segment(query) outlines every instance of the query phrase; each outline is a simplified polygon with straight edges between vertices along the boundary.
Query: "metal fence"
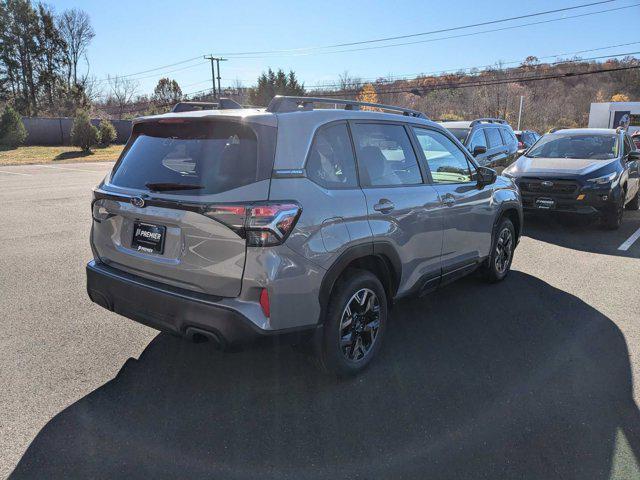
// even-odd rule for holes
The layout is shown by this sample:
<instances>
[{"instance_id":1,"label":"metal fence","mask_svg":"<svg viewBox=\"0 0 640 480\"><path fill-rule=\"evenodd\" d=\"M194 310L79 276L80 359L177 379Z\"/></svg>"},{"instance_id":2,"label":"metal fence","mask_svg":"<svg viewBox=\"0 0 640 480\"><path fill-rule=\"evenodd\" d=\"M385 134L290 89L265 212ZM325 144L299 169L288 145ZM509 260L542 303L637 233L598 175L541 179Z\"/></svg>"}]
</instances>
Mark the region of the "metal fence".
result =
<instances>
[{"instance_id":1,"label":"metal fence","mask_svg":"<svg viewBox=\"0 0 640 480\"><path fill-rule=\"evenodd\" d=\"M73 123L73 118L62 117L58 118L22 117L23 123L28 133L25 144L28 145L70 145L71 141L71 130ZM117 132L116 143L125 143L130 135L131 131L131 120L111 120ZM92 119L91 122L96 127L100 124L100 119Z\"/></svg>"}]
</instances>

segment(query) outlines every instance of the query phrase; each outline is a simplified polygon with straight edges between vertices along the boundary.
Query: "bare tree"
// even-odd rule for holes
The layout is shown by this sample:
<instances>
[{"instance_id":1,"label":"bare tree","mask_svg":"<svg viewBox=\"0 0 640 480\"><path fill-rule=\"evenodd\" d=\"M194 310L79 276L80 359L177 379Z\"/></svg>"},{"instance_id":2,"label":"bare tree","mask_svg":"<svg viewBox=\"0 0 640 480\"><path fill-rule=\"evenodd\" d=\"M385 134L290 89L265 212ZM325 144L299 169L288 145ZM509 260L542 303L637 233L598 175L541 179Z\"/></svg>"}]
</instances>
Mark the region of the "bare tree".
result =
<instances>
[{"instance_id":1,"label":"bare tree","mask_svg":"<svg viewBox=\"0 0 640 480\"><path fill-rule=\"evenodd\" d=\"M65 62L67 66L67 81L68 87L71 87L73 79L73 85L78 84L78 64L80 60L84 55L89 44L94 37L95 33L91 25L89 15L82 10L74 9L65 10L60 17L58 22L58 26L61 35L65 43Z\"/></svg>"},{"instance_id":2,"label":"bare tree","mask_svg":"<svg viewBox=\"0 0 640 480\"><path fill-rule=\"evenodd\" d=\"M344 92L347 98L355 98L358 91L362 88L363 84L362 80L358 77L351 77L346 69L339 77L338 83L340 91Z\"/></svg>"},{"instance_id":3,"label":"bare tree","mask_svg":"<svg viewBox=\"0 0 640 480\"><path fill-rule=\"evenodd\" d=\"M132 100L136 93L139 85L137 81L122 77L114 76L115 77L108 76L107 80L111 91L110 95L107 102L112 104L116 107L118 118L122 119L124 112L125 114L126 107L132 103Z\"/></svg>"}]
</instances>

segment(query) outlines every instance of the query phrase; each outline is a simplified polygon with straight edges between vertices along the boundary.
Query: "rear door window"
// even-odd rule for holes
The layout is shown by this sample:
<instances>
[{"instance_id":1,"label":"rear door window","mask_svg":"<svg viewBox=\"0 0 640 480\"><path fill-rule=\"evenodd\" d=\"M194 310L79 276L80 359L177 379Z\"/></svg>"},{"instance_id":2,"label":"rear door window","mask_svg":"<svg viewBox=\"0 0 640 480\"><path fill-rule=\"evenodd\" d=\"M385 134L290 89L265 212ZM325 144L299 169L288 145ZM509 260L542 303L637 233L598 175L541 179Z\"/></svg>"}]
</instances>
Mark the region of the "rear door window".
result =
<instances>
[{"instance_id":1,"label":"rear door window","mask_svg":"<svg viewBox=\"0 0 640 480\"><path fill-rule=\"evenodd\" d=\"M505 145L509 145L511 142L511 140L506 130L502 128L499 129L502 139L502 143Z\"/></svg>"},{"instance_id":2,"label":"rear door window","mask_svg":"<svg viewBox=\"0 0 640 480\"><path fill-rule=\"evenodd\" d=\"M355 123L353 129L353 134L356 147L360 178L362 186L377 186L410 185L421 184L423 180L416 156L404 126L393 124Z\"/></svg>"},{"instance_id":3,"label":"rear door window","mask_svg":"<svg viewBox=\"0 0 640 480\"><path fill-rule=\"evenodd\" d=\"M183 121L179 123L164 123L156 122L137 125L127 148L118 162L111 180L112 185L152 191L163 191L173 194L198 195L219 193L240 187L269 177L273 158L263 160L267 168L260 166L258 139L255 132L251 127L233 122Z\"/></svg>"},{"instance_id":4,"label":"rear door window","mask_svg":"<svg viewBox=\"0 0 640 480\"><path fill-rule=\"evenodd\" d=\"M486 128L485 131L487 137L488 143L488 148L493 148L498 147L503 145L502 139L498 128Z\"/></svg>"},{"instance_id":5,"label":"rear door window","mask_svg":"<svg viewBox=\"0 0 640 480\"><path fill-rule=\"evenodd\" d=\"M475 132L472 137L469 145L469 149L472 153L474 149L474 148L478 146L484 147L487 148L487 144L485 135L483 129L480 129Z\"/></svg>"},{"instance_id":6,"label":"rear door window","mask_svg":"<svg viewBox=\"0 0 640 480\"><path fill-rule=\"evenodd\" d=\"M357 187L357 178L353 150L346 123L339 123L322 128L316 135L307 160L306 171L309 179L326 188L352 188Z\"/></svg>"}]
</instances>

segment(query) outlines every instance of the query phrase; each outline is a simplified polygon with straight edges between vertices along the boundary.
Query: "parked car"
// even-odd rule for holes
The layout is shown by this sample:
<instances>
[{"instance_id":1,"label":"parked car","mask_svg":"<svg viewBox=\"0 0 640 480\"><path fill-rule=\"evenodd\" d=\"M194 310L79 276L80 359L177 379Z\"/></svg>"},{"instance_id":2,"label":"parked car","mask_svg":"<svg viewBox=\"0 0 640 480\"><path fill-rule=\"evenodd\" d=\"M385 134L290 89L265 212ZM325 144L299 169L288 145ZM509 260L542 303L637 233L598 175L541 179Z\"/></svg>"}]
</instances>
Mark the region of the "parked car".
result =
<instances>
[{"instance_id":1,"label":"parked car","mask_svg":"<svg viewBox=\"0 0 640 480\"><path fill-rule=\"evenodd\" d=\"M507 276L522 227L522 208L516 185L488 168L478 166L466 149L445 129L410 109L342 100L276 96L267 109L200 110L143 117L134 121L132 135L112 171L94 191L91 242L94 258L87 266L87 291L93 302L145 325L191 338L208 338L224 346L274 334L305 333L312 337L324 369L341 375L357 373L369 363L381 346L391 304L403 296L427 292L478 269L488 281L500 281ZM345 109L312 109L319 103L345 105ZM391 113L357 110L361 105L371 105Z\"/></svg>"},{"instance_id":2,"label":"parked car","mask_svg":"<svg viewBox=\"0 0 640 480\"><path fill-rule=\"evenodd\" d=\"M514 132L518 141L518 152L521 154L526 150L535 144L535 143L541 136L537 132L529 130L516 130Z\"/></svg>"},{"instance_id":3,"label":"parked car","mask_svg":"<svg viewBox=\"0 0 640 480\"><path fill-rule=\"evenodd\" d=\"M556 211L599 215L604 225L615 230L622 224L624 208L636 210L640 207L640 153L635 147L629 135L620 129L564 129L544 136L511 166L504 170L504 175L514 179L520 190L524 208L539 211Z\"/></svg>"},{"instance_id":4,"label":"parked car","mask_svg":"<svg viewBox=\"0 0 640 480\"><path fill-rule=\"evenodd\" d=\"M441 125L453 133L456 137L468 150L474 157L478 165L493 168L500 172L517 158L518 141L511 127L505 120L489 118L482 118L471 121L439 122Z\"/></svg>"}]
</instances>

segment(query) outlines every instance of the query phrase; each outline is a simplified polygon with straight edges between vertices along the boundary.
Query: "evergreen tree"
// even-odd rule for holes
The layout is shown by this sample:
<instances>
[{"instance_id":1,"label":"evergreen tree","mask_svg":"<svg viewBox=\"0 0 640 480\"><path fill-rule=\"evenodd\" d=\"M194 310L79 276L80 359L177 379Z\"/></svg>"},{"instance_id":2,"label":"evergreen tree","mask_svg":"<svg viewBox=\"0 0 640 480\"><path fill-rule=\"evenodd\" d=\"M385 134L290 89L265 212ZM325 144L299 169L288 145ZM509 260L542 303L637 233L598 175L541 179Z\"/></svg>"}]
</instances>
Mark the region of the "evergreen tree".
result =
<instances>
[{"instance_id":1,"label":"evergreen tree","mask_svg":"<svg viewBox=\"0 0 640 480\"><path fill-rule=\"evenodd\" d=\"M27 132L17 111L9 105L7 105L0 119L0 144L8 147L15 148L24 143L27 136Z\"/></svg>"},{"instance_id":2,"label":"evergreen tree","mask_svg":"<svg viewBox=\"0 0 640 480\"><path fill-rule=\"evenodd\" d=\"M96 127L92 125L88 114L86 111L80 110L75 117L71 132L71 136L72 144L81 148L84 152L88 152L100 142L100 132Z\"/></svg>"},{"instance_id":3,"label":"evergreen tree","mask_svg":"<svg viewBox=\"0 0 640 480\"><path fill-rule=\"evenodd\" d=\"M270 67L267 72L261 74L258 78L257 85L252 91L250 97L250 102L255 105L260 105L264 106L268 105L272 98L276 95L282 95L301 96L305 94L304 85L299 83L293 71L290 71L288 75L281 69L274 73Z\"/></svg>"}]
</instances>

